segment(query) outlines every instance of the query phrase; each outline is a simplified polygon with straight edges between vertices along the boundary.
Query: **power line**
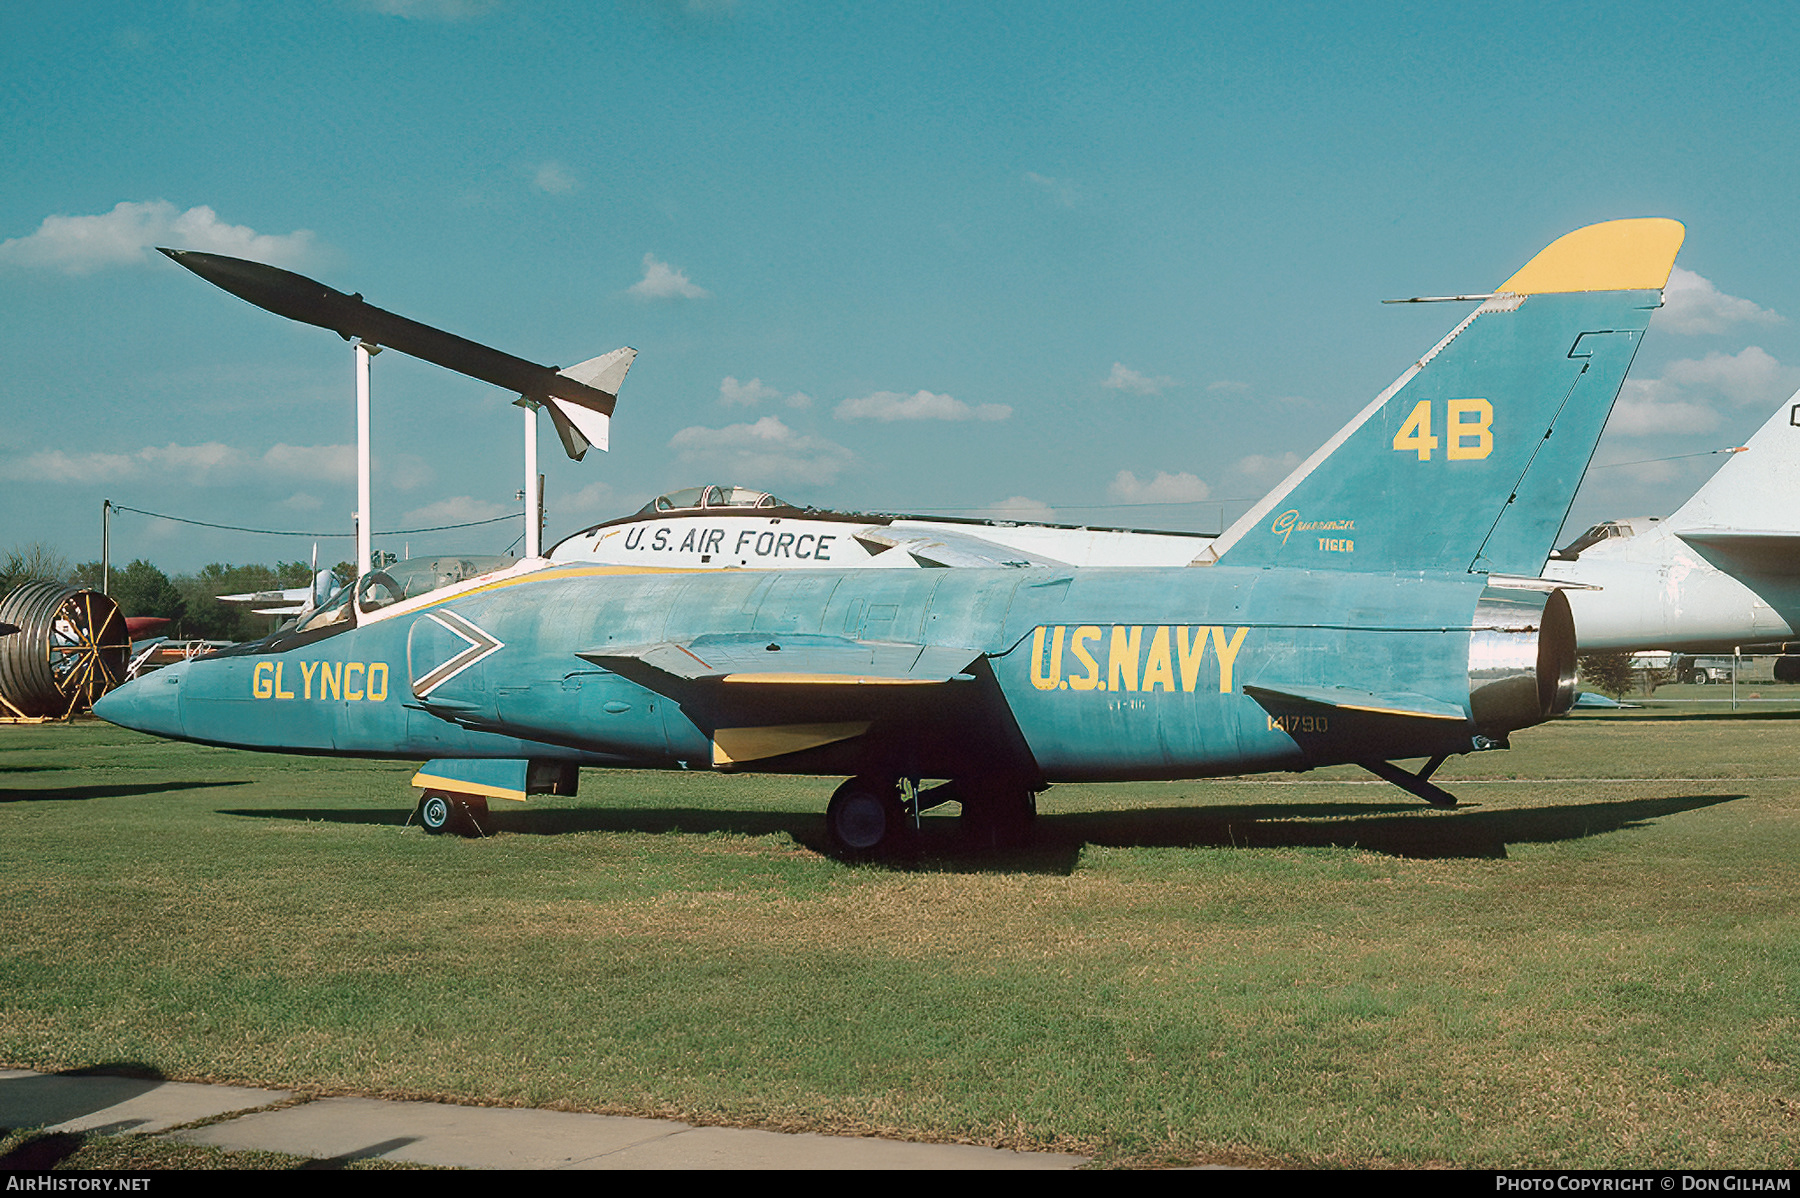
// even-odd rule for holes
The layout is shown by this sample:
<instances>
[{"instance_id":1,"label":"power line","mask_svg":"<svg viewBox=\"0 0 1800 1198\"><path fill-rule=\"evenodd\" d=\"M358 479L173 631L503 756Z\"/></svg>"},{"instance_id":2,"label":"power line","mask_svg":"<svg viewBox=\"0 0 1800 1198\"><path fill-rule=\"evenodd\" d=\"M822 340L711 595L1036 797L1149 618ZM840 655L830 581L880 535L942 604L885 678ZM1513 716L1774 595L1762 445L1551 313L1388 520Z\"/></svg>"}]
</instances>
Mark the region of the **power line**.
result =
<instances>
[{"instance_id":1,"label":"power line","mask_svg":"<svg viewBox=\"0 0 1800 1198\"><path fill-rule=\"evenodd\" d=\"M322 538L354 538L356 533L259 529L178 517L117 504L112 504L112 510L116 512L129 512L168 521L203 527L254 534ZM523 513L514 513L481 520L421 528L377 531L370 535L386 536L408 535L481 526L523 518Z\"/></svg>"}]
</instances>

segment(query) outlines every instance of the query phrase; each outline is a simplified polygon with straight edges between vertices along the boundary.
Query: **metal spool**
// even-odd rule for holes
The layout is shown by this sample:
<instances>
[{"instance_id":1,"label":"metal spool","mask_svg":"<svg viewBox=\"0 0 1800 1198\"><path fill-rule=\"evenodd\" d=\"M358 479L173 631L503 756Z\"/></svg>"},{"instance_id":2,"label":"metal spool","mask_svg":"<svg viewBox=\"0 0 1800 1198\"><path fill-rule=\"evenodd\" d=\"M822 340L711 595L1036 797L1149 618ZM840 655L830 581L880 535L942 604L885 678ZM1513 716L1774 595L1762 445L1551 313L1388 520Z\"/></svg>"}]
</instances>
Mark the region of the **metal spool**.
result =
<instances>
[{"instance_id":1,"label":"metal spool","mask_svg":"<svg viewBox=\"0 0 1800 1198\"><path fill-rule=\"evenodd\" d=\"M118 606L106 595L51 582L34 582L21 585L0 599L0 622L16 625L20 631L0 639L0 714L8 707L27 717L66 716L86 709L124 678L131 640Z\"/></svg>"}]
</instances>

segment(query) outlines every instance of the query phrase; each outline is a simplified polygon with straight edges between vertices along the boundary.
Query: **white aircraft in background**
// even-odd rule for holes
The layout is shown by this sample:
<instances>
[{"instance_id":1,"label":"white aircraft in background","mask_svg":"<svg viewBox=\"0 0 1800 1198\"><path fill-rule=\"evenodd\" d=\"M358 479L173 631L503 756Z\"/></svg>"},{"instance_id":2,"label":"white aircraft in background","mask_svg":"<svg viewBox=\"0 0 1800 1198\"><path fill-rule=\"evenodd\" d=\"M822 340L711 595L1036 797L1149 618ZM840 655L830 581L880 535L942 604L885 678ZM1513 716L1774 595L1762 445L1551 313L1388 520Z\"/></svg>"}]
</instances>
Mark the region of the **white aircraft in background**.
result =
<instances>
[{"instance_id":1,"label":"white aircraft in background","mask_svg":"<svg viewBox=\"0 0 1800 1198\"><path fill-rule=\"evenodd\" d=\"M1796 393L1684 504L1666 519L1636 518L1600 523L1552 556L1543 573L1547 579L1582 585L1567 591L1581 650L1668 650L1687 653L1730 652L1736 647L1800 638L1800 393Z\"/></svg>"},{"instance_id":2,"label":"white aircraft in background","mask_svg":"<svg viewBox=\"0 0 1800 1198\"><path fill-rule=\"evenodd\" d=\"M293 588L216 596L219 602L253 605L253 614L264 615L294 616L323 605L339 588L332 571L315 571L312 585Z\"/></svg>"},{"instance_id":3,"label":"white aircraft in background","mask_svg":"<svg viewBox=\"0 0 1800 1198\"><path fill-rule=\"evenodd\" d=\"M594 526L559 542L547 555L556 563L624 565L660 569L810 569L983 567L1186 566L1213 538L1206 534L1142 531L946 517L851 513L799 507L768 493L740 487L719 485L684 489L660 496L635 514Z\"/></svg>"},{"instance_id":4,"label":"white aircraft in background","mask_svg":"<svg viewBox=\"0 0 1800 1198\"><path fill-rule=\"evenodd\" d=\"M1579 649L1712 653L1800 638L1800 397L1798 392L1681 508L1665 519L1642 517L1602 522L1553 555L1541 573L1549 581L1567 584ZM662 495L633 515L597 525L562 541L548 555L555 562L684 569L1176 566L1191 564L1214 539L1211 535L901 515L874 515L799 508L763 491L712 485Z\"/></svg>"}]
</instances>

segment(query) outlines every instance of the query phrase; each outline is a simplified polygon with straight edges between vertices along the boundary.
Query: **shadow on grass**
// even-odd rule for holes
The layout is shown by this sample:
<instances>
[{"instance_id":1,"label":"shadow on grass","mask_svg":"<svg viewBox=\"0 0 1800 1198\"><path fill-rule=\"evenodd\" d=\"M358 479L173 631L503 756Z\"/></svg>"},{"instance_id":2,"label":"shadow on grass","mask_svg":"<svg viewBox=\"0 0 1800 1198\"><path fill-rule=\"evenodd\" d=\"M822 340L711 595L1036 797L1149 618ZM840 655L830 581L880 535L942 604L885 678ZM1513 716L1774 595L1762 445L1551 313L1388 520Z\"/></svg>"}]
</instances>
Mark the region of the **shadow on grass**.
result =
<instances>
[{"instance_id":1,"label":"shadow on grass","mask_svg":"<svg viewBox=\"0 0 1800 1198\"><path fill-rule=\"evenodd\" d=\"M177 781L128 785L106 785L18 790L0 790L0 802L70 801L117 797L124 797L193 790L251 785L251 780L232 780L228 781Z\"/></svg>"},{"instance_id":2,"label":"shadow on grass","mask_svg":"<svg viewBox=\"0 0 1800 1198\"><path fill-rule=\"evenodd\" d=\"M164 1084L163 1074L154 1067L135 1062L114 1062L47 1075L0 1079L0 1127L47 1127L78 1119L138 1097ZM48 1171L81 1148L86 1135L72 1132L53 1132L36 1135L17 1145L0 1160L0 1171Z\"/></svg>"},{"instance_id":3,"label":"shadow on grass","mask_svg":"<svg viewBox=\"0 0 1800 1198\"><path fill-rule=\"evenodd\" d=\"M1413 859L1505 858L1508 844L1561 842L1643 826L1651 820L1745 797L1717 794L1679 796L1487 811L1468 805L1453 811L1433 811L1405 803L1250 804L1071 813L1039 816L1030 845L1014 849L977 849L962 839L959 820L938 814L926 817L912 847L887 861L890 868L938 871L1072 873L1086 845L1125 848L1350 848ZM587 832L702 835L719 833L758 837L784 834L807 849L828 854L822 813L733 811L706 809L627 809L580 808L553 810L494 810L482 825L489 834L558 835ZM220 811L224 815L359 824L404 825L409 812L391 810L249 809Z\"/></svg>"},{"instance_id":4,"label":"shadow on grass","mask_svg":"<svg viewBox=\"0 0 1800 1198\"><path fill-rule=\"evenodd\" d=\"M1730 711L1666 713L1645 709L1637 712L1612 714L1582 714L1581 723L1641 723L1652 721L1658 723L1681 722L1714 722L1789 721L1800 720L1800 710L1772 711Z\"/></svg>"}]
</instances>

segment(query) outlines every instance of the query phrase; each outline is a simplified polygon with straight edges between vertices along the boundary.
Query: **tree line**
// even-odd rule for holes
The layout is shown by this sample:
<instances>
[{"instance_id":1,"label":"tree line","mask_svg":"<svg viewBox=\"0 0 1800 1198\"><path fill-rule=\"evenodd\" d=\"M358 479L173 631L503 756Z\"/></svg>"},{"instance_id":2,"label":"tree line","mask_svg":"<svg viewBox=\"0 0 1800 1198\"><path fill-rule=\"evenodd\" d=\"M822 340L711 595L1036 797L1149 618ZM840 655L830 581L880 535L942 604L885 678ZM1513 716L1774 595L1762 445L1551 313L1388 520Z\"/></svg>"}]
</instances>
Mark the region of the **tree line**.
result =
<instances>
[{"instance_id":1,"label":"tree line","mask_svg":"<svg viewBox=\"0 0 1800 1198\"><path fill-rule=\"evenodd\" d=\"M234 565L214 562L195 573L171 577L147 560L139 558L111 568L109 593L124 615L164 617L172 621L160 634L177 638L240 641L258 638L272 630L280 617L254 614L250 605L218 603L217 596L306 586L312 581L311 566L303 561ZM47 581L96 590L102 589L102 566L98 560L74 564L42 543L32 543L0 554L0 596L29 581ZM332 570L340 584L355 578L355 564L341 561Z\"/></svg>"}]
</instances>

